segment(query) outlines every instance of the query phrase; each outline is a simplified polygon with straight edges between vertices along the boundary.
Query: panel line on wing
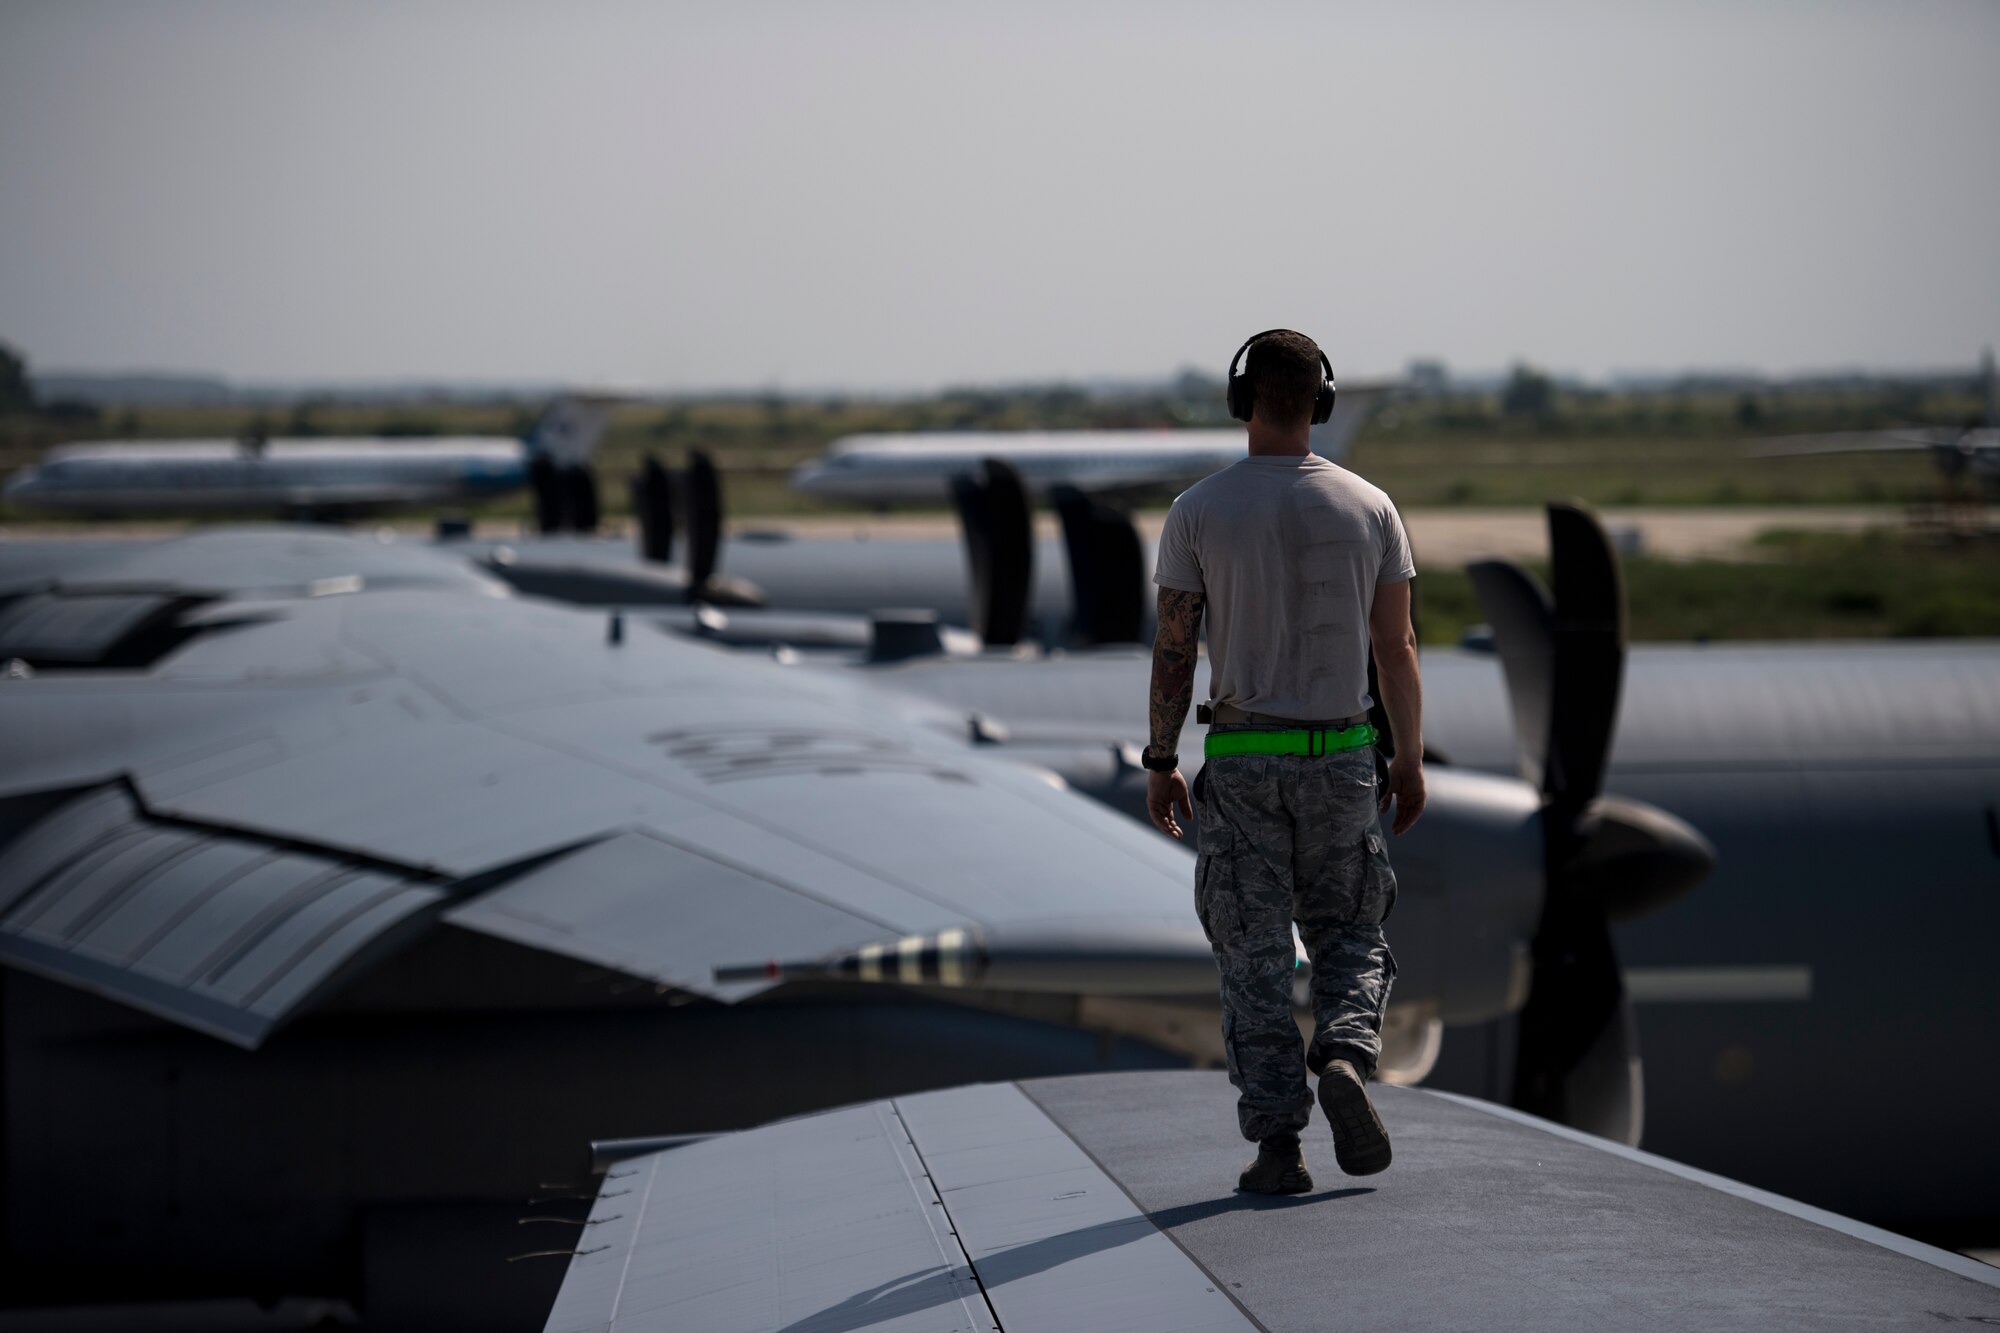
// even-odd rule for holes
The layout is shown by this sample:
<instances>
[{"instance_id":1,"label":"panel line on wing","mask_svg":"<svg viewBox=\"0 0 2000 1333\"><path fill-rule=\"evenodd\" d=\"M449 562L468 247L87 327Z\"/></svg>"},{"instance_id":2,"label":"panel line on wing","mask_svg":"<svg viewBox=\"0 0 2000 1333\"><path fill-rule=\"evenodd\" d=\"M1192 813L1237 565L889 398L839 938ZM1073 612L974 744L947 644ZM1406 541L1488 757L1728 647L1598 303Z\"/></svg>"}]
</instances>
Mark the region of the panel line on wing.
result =
<instances>
[{"instance_id":1,"label":"panel line on wing","mask_svg":"<svg viewBox=\"0 0 2000 1333\"><path fill-rule=\"evenodd\" d=\"M984 1282L964 1245L947 1203L896 1103L892 1100L877 1104L876 1113L888 1132L906 1181L920 1204L925 1203L925 1194L950 1225L942 1236L926 1208L924 1215L940 1257L948 1270L962 1269L974 1284L985 1310L985 1317L997 1331L1003 1328ZM959 1302L969 1321L978 1317L961 1295ZM903 1152L906 1147L918 1170L913 1174ZM923 1177L922 1185L918 1185L917 1174Z\"/></svg>"},{"instance_id":2,"label":"panel line on wing","mask_svg":"<svg viewBox=\"0 0 2000 1333\"><path fill-rule=\"evenodd\" d=\"M1226 1331L1264 1328L1212 1274L1152 1221L1130 1195L1077 1141L1016 1083L967 1087L898 1098L895 1104L993 1310L1022 1328L1083 1327L1106 1330L1176 1329Z\"/></svg>"}]
</instances>

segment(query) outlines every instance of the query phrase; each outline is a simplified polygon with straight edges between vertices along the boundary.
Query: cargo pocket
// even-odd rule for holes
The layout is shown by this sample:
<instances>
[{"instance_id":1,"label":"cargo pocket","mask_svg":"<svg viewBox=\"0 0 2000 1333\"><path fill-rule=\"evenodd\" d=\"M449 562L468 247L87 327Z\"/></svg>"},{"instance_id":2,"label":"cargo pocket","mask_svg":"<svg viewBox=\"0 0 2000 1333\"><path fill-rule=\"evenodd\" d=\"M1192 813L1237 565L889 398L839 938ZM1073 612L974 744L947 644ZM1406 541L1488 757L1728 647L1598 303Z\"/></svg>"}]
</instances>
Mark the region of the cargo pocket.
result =
<instances>
[{"instance_id":1,"label":"cargo pocket","mask_svg":"<svg viewBox=\"0 0 2000 1333\"><path fill-rule=\"evenodd\" d=\"M1229 858L1232 843L1231 832L1212 819L1202 831L1195 877L1195 903L1197 915L1211 944L1220 947L1236 941L1242 933L1241 916L1235 897Z\"/></svg>"},{"instance_id":2,"label":"cargo pocket","mask_svg":"<svg viewBox=\"0 0 2000 1333\"><path fill-rule=\"evenodd\" d=\"M1364 836L1363 861L1363 878L1360 919L1364 922L1377 924L1386 922L1393 910L1397 894L1397 881L1388 857L1385 838L1378 827L1367 830Z\"/></svg>"}]
</instances>

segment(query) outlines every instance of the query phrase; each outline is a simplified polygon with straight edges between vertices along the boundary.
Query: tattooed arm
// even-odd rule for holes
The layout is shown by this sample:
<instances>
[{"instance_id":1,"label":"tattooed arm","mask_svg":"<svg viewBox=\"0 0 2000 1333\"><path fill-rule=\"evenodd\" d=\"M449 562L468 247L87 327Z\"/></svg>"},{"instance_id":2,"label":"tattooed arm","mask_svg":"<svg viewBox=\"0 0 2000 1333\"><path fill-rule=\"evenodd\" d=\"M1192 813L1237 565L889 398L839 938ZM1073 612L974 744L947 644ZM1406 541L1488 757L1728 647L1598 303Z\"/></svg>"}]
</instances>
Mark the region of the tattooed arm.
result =
<instances>
[{"instance_id":1,"label":"tattooed arm","mask_svg":"<svg viewBox=\"0 0 2000 1333\"><path fill-rule=\"evenodd\" d=\"M1200 593L1164 587L1158 593L1156 639L1153 653L1150 702L1150 755L1159 756L1175 753L1193 696L1203 598ZM1148 773L1147 807L1150 818L1160 830L1177 839L1182 837L1181 819L1193 819L1186 783L1179 771Z\"/></svg>"}]
</instances>

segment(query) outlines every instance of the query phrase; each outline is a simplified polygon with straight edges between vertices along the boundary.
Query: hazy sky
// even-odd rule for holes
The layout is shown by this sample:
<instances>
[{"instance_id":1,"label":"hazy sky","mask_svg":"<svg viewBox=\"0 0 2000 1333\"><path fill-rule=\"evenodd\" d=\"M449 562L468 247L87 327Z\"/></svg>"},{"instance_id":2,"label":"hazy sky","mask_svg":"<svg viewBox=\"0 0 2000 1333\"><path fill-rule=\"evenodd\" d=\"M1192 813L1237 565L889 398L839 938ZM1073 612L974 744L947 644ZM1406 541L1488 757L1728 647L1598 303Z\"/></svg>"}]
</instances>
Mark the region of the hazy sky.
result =
<instances>
[{"instance_id":1,"label":"hazy sky","mask_svg":"<svg viewBox=\"0 0 2000 1333\"><path fill-rule=\"evenodd\" d=\"M1279 323L1317 335L1345 377L1393 372L1420 354L1469 370L1525 358L1559 369L1968 365L2000 325L2000 2L1879 3L1067 4L151 3L0 4L0 334L43 368L194 370L252 379L538 378L637 388L750 385L881 387L1217 369L1243 335Z\"/></svg>"}]
</instances>

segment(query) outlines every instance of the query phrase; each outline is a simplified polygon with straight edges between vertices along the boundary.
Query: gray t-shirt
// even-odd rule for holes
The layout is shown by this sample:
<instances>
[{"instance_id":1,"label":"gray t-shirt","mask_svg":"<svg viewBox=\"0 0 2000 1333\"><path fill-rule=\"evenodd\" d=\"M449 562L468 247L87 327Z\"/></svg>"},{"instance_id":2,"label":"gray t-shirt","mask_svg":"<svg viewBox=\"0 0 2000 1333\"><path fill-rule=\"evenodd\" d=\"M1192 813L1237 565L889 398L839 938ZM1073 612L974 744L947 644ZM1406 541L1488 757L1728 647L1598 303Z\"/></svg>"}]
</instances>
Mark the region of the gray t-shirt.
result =
<instances>
[{"instance_id":1,"label":"gray t-shirt","mask_svg":"<svg viewBox=\"0 0 2000 1333\"><path fill-rule=\"evenodd\" d=\"M1210 699L1254 712L1307 721L1332 720L1366 712L1373 703L1367 692L1368 620L1377 584L1408 580L1415 572L1407 535L1395 507L1383 491L1321 456L1249 456L1197 483L1175 499L1158 545L1155 584L1204 594L1211 675Z\"/></svg>"}]
</instances>

